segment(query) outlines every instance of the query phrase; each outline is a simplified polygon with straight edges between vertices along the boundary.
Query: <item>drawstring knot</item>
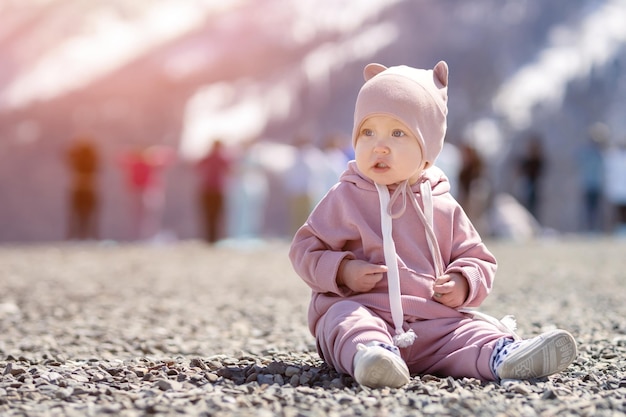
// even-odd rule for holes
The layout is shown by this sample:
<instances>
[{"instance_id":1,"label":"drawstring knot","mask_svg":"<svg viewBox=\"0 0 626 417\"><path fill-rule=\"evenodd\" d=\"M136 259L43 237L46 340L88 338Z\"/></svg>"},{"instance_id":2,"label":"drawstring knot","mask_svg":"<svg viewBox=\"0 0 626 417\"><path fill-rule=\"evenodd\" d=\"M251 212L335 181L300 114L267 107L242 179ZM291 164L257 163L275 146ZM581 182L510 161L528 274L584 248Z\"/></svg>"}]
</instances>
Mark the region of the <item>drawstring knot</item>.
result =
<instances>
[{"instance_id":1,"label":"drawstring knot","mask_svg":"<svg viewBox=\"0 0 626 417\"><path fill-rule=\"evenodd\" d=\"M406 205L407 193L411 192L408 179L397 186L390 198L386 210L387 214L393 219L397 219L403 215L406 209ZM393 213L393 207L400 196L402 197L402 204L398 212Z\"/></svg>"}]
</instances>

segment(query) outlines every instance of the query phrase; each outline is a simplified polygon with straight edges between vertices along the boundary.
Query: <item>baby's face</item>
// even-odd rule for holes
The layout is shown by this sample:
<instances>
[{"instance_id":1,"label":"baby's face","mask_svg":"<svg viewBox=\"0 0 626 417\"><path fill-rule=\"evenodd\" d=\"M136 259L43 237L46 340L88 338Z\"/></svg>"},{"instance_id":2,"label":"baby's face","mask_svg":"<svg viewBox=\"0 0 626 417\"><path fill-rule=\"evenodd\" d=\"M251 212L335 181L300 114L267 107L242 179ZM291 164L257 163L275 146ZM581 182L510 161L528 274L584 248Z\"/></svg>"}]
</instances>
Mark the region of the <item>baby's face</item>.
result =
<instances>
[{"instance_id":1,"label":"baby's face","mask_svg":"<svg viewBox=\"0 0 626 417\"><path fill-rule=\"evenodd\" d=\"M417 181L423 169L424 162L422 150L418 140L404 124L392 117L380 115L367 118L362 124L356 139L355 156L357 166L361 172L376 183L384 185L396 184L408 179L411 184Z\"/></svg>"}]
</instances>

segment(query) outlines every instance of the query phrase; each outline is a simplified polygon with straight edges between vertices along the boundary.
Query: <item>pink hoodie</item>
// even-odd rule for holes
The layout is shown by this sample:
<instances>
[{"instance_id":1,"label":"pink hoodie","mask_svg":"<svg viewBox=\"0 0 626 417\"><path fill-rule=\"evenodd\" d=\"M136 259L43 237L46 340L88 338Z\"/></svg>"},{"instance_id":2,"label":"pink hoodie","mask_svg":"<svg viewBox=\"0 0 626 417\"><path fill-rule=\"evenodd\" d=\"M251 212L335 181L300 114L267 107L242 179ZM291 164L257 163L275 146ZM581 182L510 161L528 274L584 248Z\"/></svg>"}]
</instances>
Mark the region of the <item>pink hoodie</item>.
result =
<instances>
[{"instance_id":1,"label":"pink hoodie","mask_svg":"<svg viewBox=\"0 0 626 417\"><path fill-rule=\"evenodd\" d=\"M318 320L335 302L347 298L356 301L388 318L390 311L387 278L382 279L369 293L357 293L336 284L336 275L342 259L359 259L378 264L385 264L381 226L381 210L376 185L358 171L355 161L351 161L339 181L317 206L294 237L289 254L294 269L312 289L312 297L309 309L309 326L313 335ZM462 307L478 307L491 291L496 270L496 260L486 247L465 213L449 192L450 186L445 174L439 168L431 167L424 172L420 181L410 187L423 208L424 202L420 193L420 183L427 181L432 191L433 227L443 262L444 272L461 272L469 284L469 296ZM393 235L398 261L404 320L409 321L446 317L461 317L462 313L434 301L432 288L436 273L432 254L429 249L424 225L411 205L407 204L403 214L393 220ZM397 213L402 199L393 203L392 211Z\"/></svg>"}]
</instances>

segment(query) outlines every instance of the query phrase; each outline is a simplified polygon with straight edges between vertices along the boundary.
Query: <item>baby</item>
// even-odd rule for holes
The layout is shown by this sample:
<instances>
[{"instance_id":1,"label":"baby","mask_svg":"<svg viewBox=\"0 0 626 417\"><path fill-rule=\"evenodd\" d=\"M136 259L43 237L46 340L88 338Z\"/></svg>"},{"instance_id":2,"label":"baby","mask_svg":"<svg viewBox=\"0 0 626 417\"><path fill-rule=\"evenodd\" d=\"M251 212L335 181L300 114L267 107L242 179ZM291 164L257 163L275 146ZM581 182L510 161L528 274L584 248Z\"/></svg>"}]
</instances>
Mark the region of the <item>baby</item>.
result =
<instances>
[{"instance_id":1,"label":"baby","mask_svg":"<svg viewBox=\"0 0 626 417\"><path fill-rule=\"evenodd\" d=\"M565 330L554 330L528 340L521 340L506 323L467 309L479 306L491 291L496 270L496 262L461 207L449 193L450 186L445 174L433 164L442 149L447 123L448 66L442 60L431 71L402 66L387 68L379 64L369 64L364 69L365 82L357 97L352 138L355 156L338 182L320 202L294 236L289 256L295 270L313 291L308 313L310 330L316 339L320 356L338 371L352 375L359 384L371 387L399 387L409 382L411 374L427 374L488 380L537 378L564 371L577 355L575 339Z\"/></svg>"}]
</instances>

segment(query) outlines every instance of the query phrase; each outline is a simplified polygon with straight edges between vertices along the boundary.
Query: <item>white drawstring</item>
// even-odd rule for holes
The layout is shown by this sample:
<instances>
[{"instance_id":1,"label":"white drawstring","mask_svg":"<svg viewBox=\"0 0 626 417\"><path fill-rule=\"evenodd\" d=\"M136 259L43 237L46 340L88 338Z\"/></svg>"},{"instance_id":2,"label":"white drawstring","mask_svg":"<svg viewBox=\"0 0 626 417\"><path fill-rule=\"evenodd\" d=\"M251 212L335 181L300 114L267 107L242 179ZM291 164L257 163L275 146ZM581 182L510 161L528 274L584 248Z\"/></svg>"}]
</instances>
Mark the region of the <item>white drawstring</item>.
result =
<instances>
[{"instance_id":1,"label":"white drawstring","mask_svg":"<svg viewBox=\"0 0 626 417\"><path fill-rule=\"evenodd\" d=\"M387 273L390 307L392 318L396 333L393 337L394 344L399 347L408 347L414 343L416 336L412 329L407 332L403 330L404 316L401 298L400 282L395 244L392 235L392 217L388 211L390 208L390 198L388 189L386 185L376 184L379 195L381 218L381 226L383 241L383 246L385 261L388 269ZM403 213L405 204L403 204Z\"/></svg>"},{"instance_id":2,"label":"white drawstring","mask_svg":"<svg viewBox=\"0 0 626 417\"><path fill-rule=\"evenodd\" d=\"M387 275L388 281L390 308L396 334L393 338L394 344L399 347L409 347L418 336L411 329L405 332L403 328L404 316L402 305L398 263L398 259L392 234L392 220L401 216L406 211L406 200L408 195L423 225L434 266L436 279L444 274L445 268L434 230L434 216L431 185L426 179L420 183L420 192L424 207L423 211L407 180L399 184L391 197L387 186L378 184L376 186L379 195L384 256L388 270ZM519 336L515 333L516 325L514 316L506 316L500 320L486 314L473 310L463 308L458 311L470 315L475 319L486 321L494 325L501 331L512 335L515 340L520 340ZM402 195L402 204L398 212L394 213L392 209L396 201Z\"/></svg>"},{"instance_id":3,"label":"white drawstring","mask_svg":"<svg viewBox=\"0 0 626 417\"><path fill-rule=\"evenodd\" d=\"M425 181L420 184L420 192L424 207L424 211L422 211L414 194L411 191L411 200L416 211L424 227L429 248L434 265L435 272L435 276L438 277L444 274L444 265L439 248L438 242L434 230L434 218L432 197L432 193L429 181Z\"/></svg>"}]
</instances>

